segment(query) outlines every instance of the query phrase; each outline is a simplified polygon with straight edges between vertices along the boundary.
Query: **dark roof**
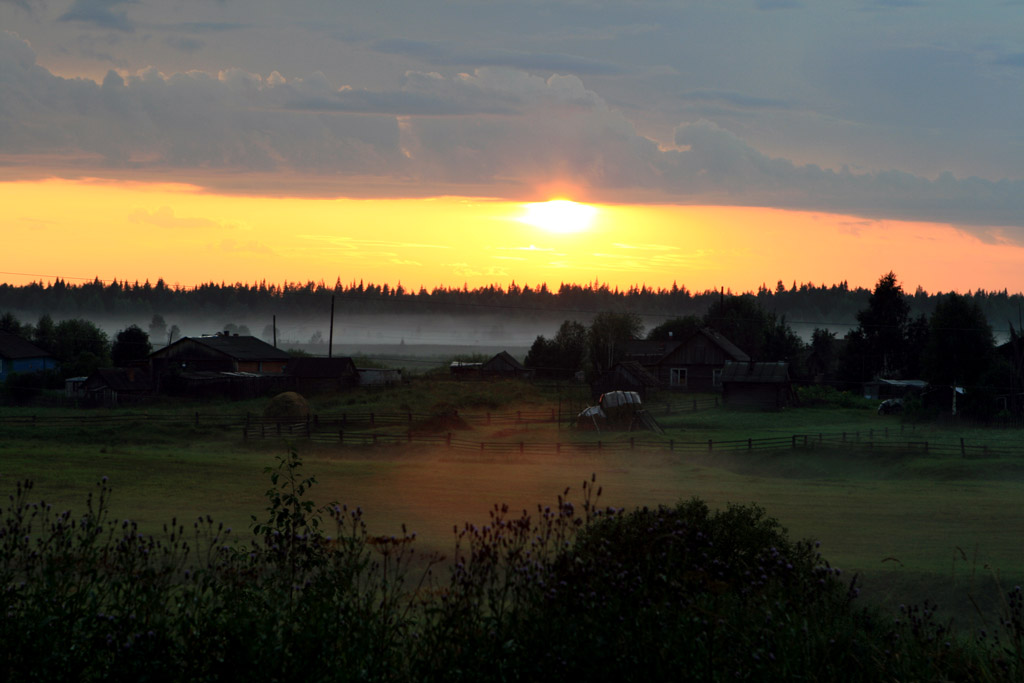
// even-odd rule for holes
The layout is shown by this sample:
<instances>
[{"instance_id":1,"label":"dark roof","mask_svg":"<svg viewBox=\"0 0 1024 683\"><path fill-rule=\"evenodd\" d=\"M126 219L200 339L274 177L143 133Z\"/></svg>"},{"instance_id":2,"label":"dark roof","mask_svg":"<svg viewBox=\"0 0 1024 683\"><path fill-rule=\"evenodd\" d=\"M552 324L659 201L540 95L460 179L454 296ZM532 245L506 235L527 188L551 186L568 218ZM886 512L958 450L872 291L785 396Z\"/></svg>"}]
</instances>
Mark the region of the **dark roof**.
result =
<instances>
[{"instance_id":1,"label":"dark roof","mask_svg":"<svg viewBox=\"0 0 1024 683\"><path fill-rule=\"evenodd\" d=\"M146 371L136 368L98 368L85 381L83 387L87 391L98 389L105 387L118 392L145 392L151 389L150 377Z\"/></svg>"},{"instance_id":2,"label":"dark roof","mask_svg":"<svg viewBox=\"0 0 1024 683\"><path fill-rule=\"evenodd\" d=\"M528 370L525 366L507 352L503 350L481 365L482 369L488 369L495 366L500 366L501 363L511 366L514 370L522 372Z\"/></svg>"},{"instance_id":3,"label":"dark roof","mask_svg":"<svg viewBox=\"0 0 1024 683\"><path fill-rule=\"evenodd\" d=\"M217 336L185 337L154 353L164 355L167 351L184 342L189 341L205 346L237 360L248 361L279 360L291 360L289 354L254 336L218 335Z\"/></svg>"},{"instance_id":4,"label":"dark roof","mask_svg":"<svg viewBox=\"0 0 1024 683\"><path fill-rule=\"evenodd\" d=\"M47 358L52 355L22 337L13 333L5 331L0 331L0 357L10 359Z\"/></svg>"},{"instance_id":5,"label":"dark roof","mask_svg":"<svg viewBox=\"0 0 1024 683\"><path fill-rule=\"evenodd\" d=\"M633 380L638 384L647 387L655 387L659 386L659 381L656 376L650 372L637 361L622 361L617 363L601 377L607 379L614 377L627 377Z\"/></svg>"},{"instance_id":6,"label":"dark roof","mask_svg":"<svg viewBox=\"0 0 1024 683\"><path fill-rule=\"evenodd\" d=\"M286 369L286 373L297 377L308 378L336 378L356 374L356 368L353 361L350 357L327 358L312 357L298 357L289 359Z\"/></svg>"},{"instance_id":7,"label":"dark roof","mask_svg":"<svg viewBox=\"0 0 1024 683\"><path fill-rule=\"evenodd\" d=\"M717 331L710 327L703 327L696 333L705 335L721 348L727 354L737 361L746 362L750 360L750 356L722 335Z\"/></svg>"},{"instance_id":8,"label":"dark roof","mask_svg":"<svg viewBox=\"0 0 1024 683\"><path fill-rule=\"evenodd\" d=\"M784 362L726 362L722 370L721 379L723 383L730 382L753 383L785 383L789 381L788 368L788 363Z\"/></svg>"}]
</instances>

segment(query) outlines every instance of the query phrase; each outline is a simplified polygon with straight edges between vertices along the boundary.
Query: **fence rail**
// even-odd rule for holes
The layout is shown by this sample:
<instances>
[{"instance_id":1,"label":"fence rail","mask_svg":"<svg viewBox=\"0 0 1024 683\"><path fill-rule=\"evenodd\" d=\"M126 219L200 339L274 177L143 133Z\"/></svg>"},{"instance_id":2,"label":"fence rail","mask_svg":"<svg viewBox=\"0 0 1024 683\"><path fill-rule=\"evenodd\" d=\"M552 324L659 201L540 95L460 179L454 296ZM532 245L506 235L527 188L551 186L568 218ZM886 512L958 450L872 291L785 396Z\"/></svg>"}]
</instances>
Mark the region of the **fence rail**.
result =
<instances>
[{"instance_id":1,"label":"fence rail","mask_svg":"<svg viewBox=\"0 0 1024 683\"><path fill-rule=\"evenodd\" d=\"M0 425L50 427L130 424L148 422L168 425L226 427L272 425L289 421L281 418L268 418L251 414L211 414L198 412L191 413L167 414L142 412L131 412L115 414L87 414L63 416L31 415L0 416ZM426 413L361 411L336 414L310 414L305 420L324 429L352 429L407 425L430 420L439 416ZM557 408L515 411L478 411L460 412L456 415L470 425L479 426L567 423L575 419L575 411L560 412ZM645 408L654 415L666 415L707 410L719 406L717 398L648 403Z\"/></svg>"},{"instance_id":2,"label":"fence rail","mask_svg":"<svg viewBox=\"0 0 1024 683\"><path fill-rule=\"evenodd\" d=\"M873 450L933 457L990 458L1024 456L1024 447L994 447L984 444L969 444L962 438L951 441L927 441L908 439L903 435L891 437L884 431L823 433L724 440L713 439L694 441L630 437L617 439L590 441L475 441L457 437L453 432L438 434L392 433L313 430L308 422L253 425L244 434L246 439L287 438L304 438L313 443L355 447L415 444L436 446L462 452L519 454L586 453L642 451L689 453L732 453L762 451L841 449Z\"/></svg>"}]
</instances>

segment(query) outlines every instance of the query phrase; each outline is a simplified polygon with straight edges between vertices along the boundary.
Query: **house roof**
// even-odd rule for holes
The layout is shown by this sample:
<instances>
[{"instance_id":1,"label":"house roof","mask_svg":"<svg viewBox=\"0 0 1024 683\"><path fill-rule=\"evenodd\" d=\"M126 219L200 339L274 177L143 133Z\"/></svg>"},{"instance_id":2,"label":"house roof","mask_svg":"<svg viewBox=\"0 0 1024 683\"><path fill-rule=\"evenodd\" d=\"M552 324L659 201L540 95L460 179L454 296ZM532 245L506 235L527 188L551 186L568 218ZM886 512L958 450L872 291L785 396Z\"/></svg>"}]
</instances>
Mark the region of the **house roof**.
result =
<instances>
[{"instance_id":1,"label":"house roof","mask_svg":"<svg viewBox=\"0 0 1024 683\"><path fill-rule=\"evenodd\" d=\"M151 355L168 355L168 351L186 342L190 342L202 345L237 360L248 361L281 360L286 361L292 359L289 354L254 336L222 335L217 336L185 337L162 349Z\"/></svg>"},{"instance_id":2,"label":"house roof","mask_svg":"<svg viewBox=\"0 0 1024 683\"><path fill-rule=\"evenodd\" d=\"M335 378L355 374L356 370L353 360L349 357L328 358L310 357L298 357L289 359L286 369L286 373L300 378Z\"/></svg>"},{"instance_id":3,"label":"house roof","mask_svg":"<svg viewBox=\"0 0 1024 683\"><path fill-rule=\"evenodd\" d=\"M528 370L525 366L507 352L503 350L481 365L483 369L488 369L489 367L498 365L503 363L511 367L517 371L524 371Z\"/></svg>"},{"instance_id":4,"label":"house roof","mask_svg":"<svg viewBox=\"0 0 1024 683\"><path fill-rule=\"evenodd\" d=\"M722 370L721 379L723 384L727 382L756 383L785 383L789 381L788 368L788 363L784 362L726 362Z\"/></svg>"},{"instance_id":5,"label":"house roof","mask_svg":"<svg viewBox=\"0 0 1024 683\"><path fill-rule=\"evenodd\" d=\"M659 386L659 380L650 372L637 361L621 361L612 367L605 375L616 375L620 376L624 375L636 381L637 384L649 387L655 387Z\"/></svg>"},{"instance_id":6,"label":"house roof","mask_svg":"<svg viewBox=\"0 0 1024 683\"><path fill-rule=\"evenodd\" d=\"M728 355L738 362L746 362L750 360L749 355L734 344L716 330L710 327L703 327L695 334L702 334L710 339L724 351Z\"/></svg>"},{"instance_id":7,"label":"house roof","mask_svg":"<svg viewBox=\"0 0 1024 683\"><path fill-rule=\"evenodd\" d=\"M39 358L46 358L53 357L49 353L20 336L10 332L4 331L0 331L0 357L6 358L12 360L18 359Z\"/></svg>"}]
</instances>

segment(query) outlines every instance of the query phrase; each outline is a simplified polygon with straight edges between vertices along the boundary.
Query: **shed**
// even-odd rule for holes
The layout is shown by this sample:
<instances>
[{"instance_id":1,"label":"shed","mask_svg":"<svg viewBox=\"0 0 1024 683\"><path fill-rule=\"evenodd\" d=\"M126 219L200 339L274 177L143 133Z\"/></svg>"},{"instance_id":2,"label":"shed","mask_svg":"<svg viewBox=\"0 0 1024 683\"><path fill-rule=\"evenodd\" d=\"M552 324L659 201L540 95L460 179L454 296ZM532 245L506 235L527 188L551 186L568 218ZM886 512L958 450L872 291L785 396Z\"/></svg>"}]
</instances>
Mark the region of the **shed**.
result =
<instances>
[{"instance_id":1,"label":"shed","mask_svg":"<svg viewBox=\"0 0 1024 683\"><path fill-rule=\"evenodd\" d=\"M290 359L284 372L294 378L294 390L303 394L319 392L341 391L359 384L359 375L353 361L350 357L329 358L315 357L299 357Z\"/></svg>"},{"instance_id":2,"label":"shed","mask_svg":"<svg viewBox=\"0 0 1024 683\"><path fill-rule=\"evenodd\" d=\"M721 378L724 405L734 408L749 408L765 410L777 410L796 403L796 396L789 379L788 362L726 362L723 368Z\"/></svg>"},{"instance_id":3,"label":"shed","mask_svg":"<svg viewBox=\"0 0 1024 683\"><path fill-rule=\"evenodd\" d=\"M697 391L718 391L722 389L722 372L727 363L744 363L750 361L750 357L713 328L705 327L697 331L668 352L656 365L657 376L661 383L669 389Z\"/></svg>"},{"instance_id":4,"label":"shed","mask_svg":"<svg viewBox=\"0 0 1024 683\"><path fill-rule=\"evenodd\" d=\"M148 399L152 394L152 386L148 372L138 368L100 368L93 372L81 385L81 391L86 401L93 404L114 407L125 404L136 403Z\"/></svg>"},{"instance_id":5,"label":"shed","mask_svg":"<svg viewBox=\"0 0 1024 683\"><path fill-rule=\"evenodd\" d=\"M49 353L19 335L5 331L0 331L0 382L4 381L13 373L25 374L34 373L56 368L58 362Z\"/></svg>"},{"instance_id":6,"label":"shed","mask_svg":"<svg viewBox=\"0 0 1024 683\"><path fill-rule=\"evenodd\" d=\"M480 365L480 373L483 375L511 377L526 377L532 374L531 370L527 368L510 354L503 350L487 361Z\"/></svg>"}]
</instances>

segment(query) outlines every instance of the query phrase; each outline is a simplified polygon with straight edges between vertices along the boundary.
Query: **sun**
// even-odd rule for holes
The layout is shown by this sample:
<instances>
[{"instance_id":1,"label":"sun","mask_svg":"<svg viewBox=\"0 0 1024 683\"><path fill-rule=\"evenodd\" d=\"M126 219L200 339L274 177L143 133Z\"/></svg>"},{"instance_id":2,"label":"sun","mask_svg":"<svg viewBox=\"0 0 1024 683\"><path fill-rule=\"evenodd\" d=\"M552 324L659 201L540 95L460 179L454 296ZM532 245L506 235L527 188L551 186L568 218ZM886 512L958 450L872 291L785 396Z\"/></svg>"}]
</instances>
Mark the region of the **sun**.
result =
<instances>
[{"instance_id":1,"label":"sun","mask_svg":"<svg viewBox=\"0 0 1024 683\"><path fill-rule=\"evenodd\" d=\"M596 207L563 199L557 199L544 202L524 204L524 215L518 220L552 233L561 234L570 234L582 232L589 228L598 212Z\"/></svg>"}]
</instances>

